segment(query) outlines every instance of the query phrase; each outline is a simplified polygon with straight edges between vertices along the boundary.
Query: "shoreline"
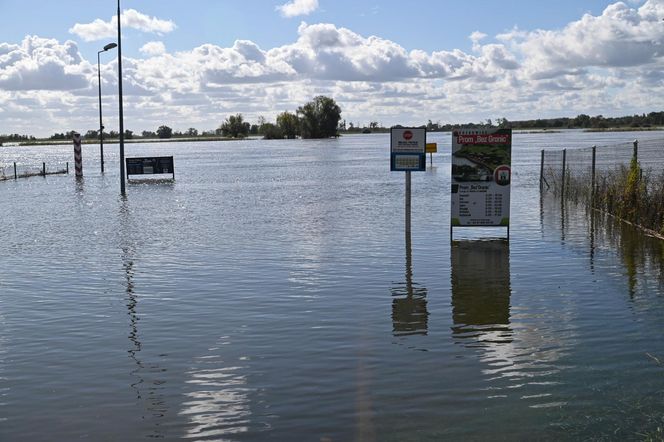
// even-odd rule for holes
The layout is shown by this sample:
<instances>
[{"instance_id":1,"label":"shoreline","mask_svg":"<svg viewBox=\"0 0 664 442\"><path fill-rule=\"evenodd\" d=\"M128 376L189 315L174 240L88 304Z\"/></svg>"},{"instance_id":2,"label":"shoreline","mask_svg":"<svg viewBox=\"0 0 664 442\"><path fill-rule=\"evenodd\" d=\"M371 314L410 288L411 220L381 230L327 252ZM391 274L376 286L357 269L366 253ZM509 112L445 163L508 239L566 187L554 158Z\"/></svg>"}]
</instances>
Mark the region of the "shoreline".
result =
<instances>
[{"instance_id":1,"label":"shoreline","mask_svg":"<svg viewBox=\"0 0 664 442\"><path fill-rule=\"evenodd\" d=\"M553 134L560 133L566 130L575 130L592 133L629 132L647 132L664 131L664 127L633 128L629 127L622 128L597 128L549 129L545 128L539 129L512 129L515 134L531 134L535 133L548 134ZM161 139L157 138L143 139L133 139L123 140L128 144L155 143L162 143L222 141L263 140L263 138L252 136L244 138L236 138L216 136L208 137L187 137L169 138ZM0 143L0 147L34 146L67 145L71 144L73 140L42 140L31 141L9 141L4 143ZM369 133L355 132L340 133L340 136L360 136L378 134L386 134L390 131L377 130ZM99 144L99 140L87 140L83 139L81 143L85 145L94 144ZM119 139L105 139L104 144L119 144ZM450 133L453 131L429 131L429 133Z\"/></svg>"}]
</instances>

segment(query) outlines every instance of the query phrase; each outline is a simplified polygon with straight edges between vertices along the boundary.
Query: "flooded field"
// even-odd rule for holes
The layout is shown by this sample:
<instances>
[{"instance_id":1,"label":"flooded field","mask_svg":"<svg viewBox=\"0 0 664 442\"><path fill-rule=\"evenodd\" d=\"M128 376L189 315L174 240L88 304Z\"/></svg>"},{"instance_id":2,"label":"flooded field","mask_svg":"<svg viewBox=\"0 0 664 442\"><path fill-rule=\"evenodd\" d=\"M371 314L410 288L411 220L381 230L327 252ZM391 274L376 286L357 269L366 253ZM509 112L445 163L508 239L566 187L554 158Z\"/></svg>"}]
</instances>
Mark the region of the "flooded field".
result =
<instances>
[{"instance_id":1,"label":"flooded field","mask_svg":"<svg viewBox=\"0 0 664 442\"><path fill-rule=\"evenodd\" d=\"M70 175L0 181L0 440L132 440L153 438L203 440L536 440L662 438L664 420L664 244L609 219L588 216L583 206L563 205L551 195L539 196L539 149L599 145L664 136L661 132L592 134L574 131L552 134L514 134L510 243L500 239L505 230L458 229L450 243L450 134L430 133L428 141L439 142L432 169L412 175L412 241L404 239L404 174L389 171L389 135L346 136L336 140L305 140L127 144L127 156L174 155L176 181L128 185L126 199L119 195L117 145L106 145L106 175L99 174L98 145L83 146L84 179L78 182ZM73 146L0 147L0 164L73 161Z\"/></svg>"}]
</instances>

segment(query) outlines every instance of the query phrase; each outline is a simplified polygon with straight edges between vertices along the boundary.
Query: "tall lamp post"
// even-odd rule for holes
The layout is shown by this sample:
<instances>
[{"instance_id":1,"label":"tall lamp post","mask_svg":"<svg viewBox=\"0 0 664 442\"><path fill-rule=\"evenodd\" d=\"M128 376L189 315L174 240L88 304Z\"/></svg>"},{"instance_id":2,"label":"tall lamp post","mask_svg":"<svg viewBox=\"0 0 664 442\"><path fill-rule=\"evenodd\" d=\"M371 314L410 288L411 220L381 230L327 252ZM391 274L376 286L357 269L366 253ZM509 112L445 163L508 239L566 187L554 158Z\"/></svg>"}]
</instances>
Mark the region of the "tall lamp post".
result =
<instances>
[{"instance_id":1,"label":"tall lamp post","mask_svg":"<svg viewBox=\"0 0 664 442\"><path fill-rule=\"evenodd\" d=\"M120 148L120 174L121 194L125 196L125 170L124 147L124 135L123 112L122 76L122 63L121 40L121 19L120 0L117 1L117 15L118 33L117 37L118 45L118 75L119 97L119 126L120 136L119 140Z\"/></svg>"},{"instance_id":2,"label":"tall lamp post","mask_svg":"<svg viewBox=\"0 0 664 442\"><path fill-rule=\"evenodd\" d=\"M104 163L103 140L103 133L104 127L102 121L102 111L101 88L100 65L100 54L116 47L117 47L117 43L109 43L102 48L104 49L98 52L98 74L99 96L99 116L100 130L99 134L100 144L101 168L101 173L104 173Z\"/></svg>"}]
</instances>

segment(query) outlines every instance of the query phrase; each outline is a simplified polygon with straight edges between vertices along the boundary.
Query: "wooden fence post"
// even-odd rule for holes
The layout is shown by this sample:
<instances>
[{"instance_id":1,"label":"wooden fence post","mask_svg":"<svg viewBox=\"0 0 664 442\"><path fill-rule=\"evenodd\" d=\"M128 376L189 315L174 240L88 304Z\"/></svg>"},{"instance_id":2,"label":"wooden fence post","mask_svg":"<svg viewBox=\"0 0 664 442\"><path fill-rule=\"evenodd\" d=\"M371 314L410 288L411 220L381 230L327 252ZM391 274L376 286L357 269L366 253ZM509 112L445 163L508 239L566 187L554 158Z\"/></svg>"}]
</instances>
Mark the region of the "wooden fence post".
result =
<instances>
[{"instance_id":1,"label":"wooden fence post","mask_svg":"<svg viewBox=\"0 0 664 442\"><path fill-rule=\"evenodd\" d=\"M633 158L635 161L638 160L638 140L635 139L633 143Z\"/></svg>"}]
</instances>

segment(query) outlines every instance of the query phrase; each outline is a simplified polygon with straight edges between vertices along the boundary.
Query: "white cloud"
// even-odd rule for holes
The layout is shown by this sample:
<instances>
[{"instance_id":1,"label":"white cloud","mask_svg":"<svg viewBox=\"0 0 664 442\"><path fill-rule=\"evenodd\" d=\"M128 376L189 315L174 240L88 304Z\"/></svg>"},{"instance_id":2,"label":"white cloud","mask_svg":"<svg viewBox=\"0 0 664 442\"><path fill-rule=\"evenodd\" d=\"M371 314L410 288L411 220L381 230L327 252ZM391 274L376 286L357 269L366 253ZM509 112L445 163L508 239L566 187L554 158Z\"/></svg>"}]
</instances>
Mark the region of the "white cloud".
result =
<instances>
[{"instance_id":1,"label":"white cloud","mask_svg":"<svg viewBox=\"0 0 664 442\"><path fill-rule=\"evenodd\" d=\"M143 14L133 9L129 9L122 12L122 27L135 29L143 32L161 35L171 32L176 29L176 25L173 21L160 19ZM110 38L117 36L117 16L113 16L110 21L106 22L100 19L97 19L90 23L83 24L77 23L69 30L70 33L78 36L85 41L95 41Z\"/></svg>"},{"instance_id":2,"label":"white cloud","mask_svg":"<svg viewBox=\"0 0 664 442\"><path fill-rule=\"evenodd\" d=\"M661 109L664 86L664 3L660 0L649 0L636 9L617 2L597 16L586 15L558 30L514 30L492 37L477 31L469 36L474 48L468 52L457 49L433 51L407 50L396 42L377 36L367 36L329 23L300 24L297 39L288 44L266 49L249 40L239 40L229 47L207 44L185 51L169 53L161 42L152 41L141 48L141 59L124 58L124 83L126 123L131 130L152 129L164 123L183 130L192 126L201 130L214 128L230 113L242 112L250 121L260 115L272 118L280 111L293 110L316 95L325 94L337 99L347 121L377 120L384 124L436 121L474 121L505 116L510 119L563 116L581 113L623 114ZM28 37L20 44L0 43L0 132L15 132L25 119L43 121L45 130L61 132L75 124L81 132L94 127L94 112L77 113L67 107L96 109L96 67L81 58L75 43ZM102 79L108 100L117 89L116 60L102 66ZM114 125L110 114L107 127Z\"/></svg>"},{"instance_id":3,"label":"white cloud","mask_svg":"<svg viewBox=\"0 0 664 442\"><path fill-rule=\"evenodd\" d=\"M164 43L160 41L152 41L143 45L139 50L140 52L150 56L163 55L166 51Z\"/></svg>"},{"instance_id":4,"label":"white cloud","mask_svg":"<svg viewBox=\"0 0 664 442\"><path fill-rule=\"evenodd\" d=\"M63 45L53 39L47 39L34 36L27 36L20 45L0 44L0 89L11 91L22 90L74 90L88 87L88 77L92 71L89 63L83 61L76 45L73 41L66 41Z\"/></svg>"},{"instance_id":5,"label":"white cloud","mask_svg":"<svg viewBox=\"0 0 664 442\"><path fill-rule=\"evenodd\" d=\"M313 12L319 7L318 0L293 0L289 2L282 5L277 6L276 8L283 16L287 17L291 17L303 15L307 15Z\"/></svg>"},{"instance_id":6,"label":"white cloud","mask_svg":"<svg viewBox=\"0 0 664 442\"><path fill-rule=\"evenodd\" d=\"M608 6L600 16L585 15L579 20L571 23L560 30L541 30L501 37L511 38L517 49L526 61L525 66L529 74L536 78L554 77L562 73L579 72L588 67L597 66L608 68L623 68L642 65L656 62L664 57L664 26L661 20L664 15L664 3L660 0L650 0L638 9L634 9L620 2Z\"/></svg>"}]
</instances>

